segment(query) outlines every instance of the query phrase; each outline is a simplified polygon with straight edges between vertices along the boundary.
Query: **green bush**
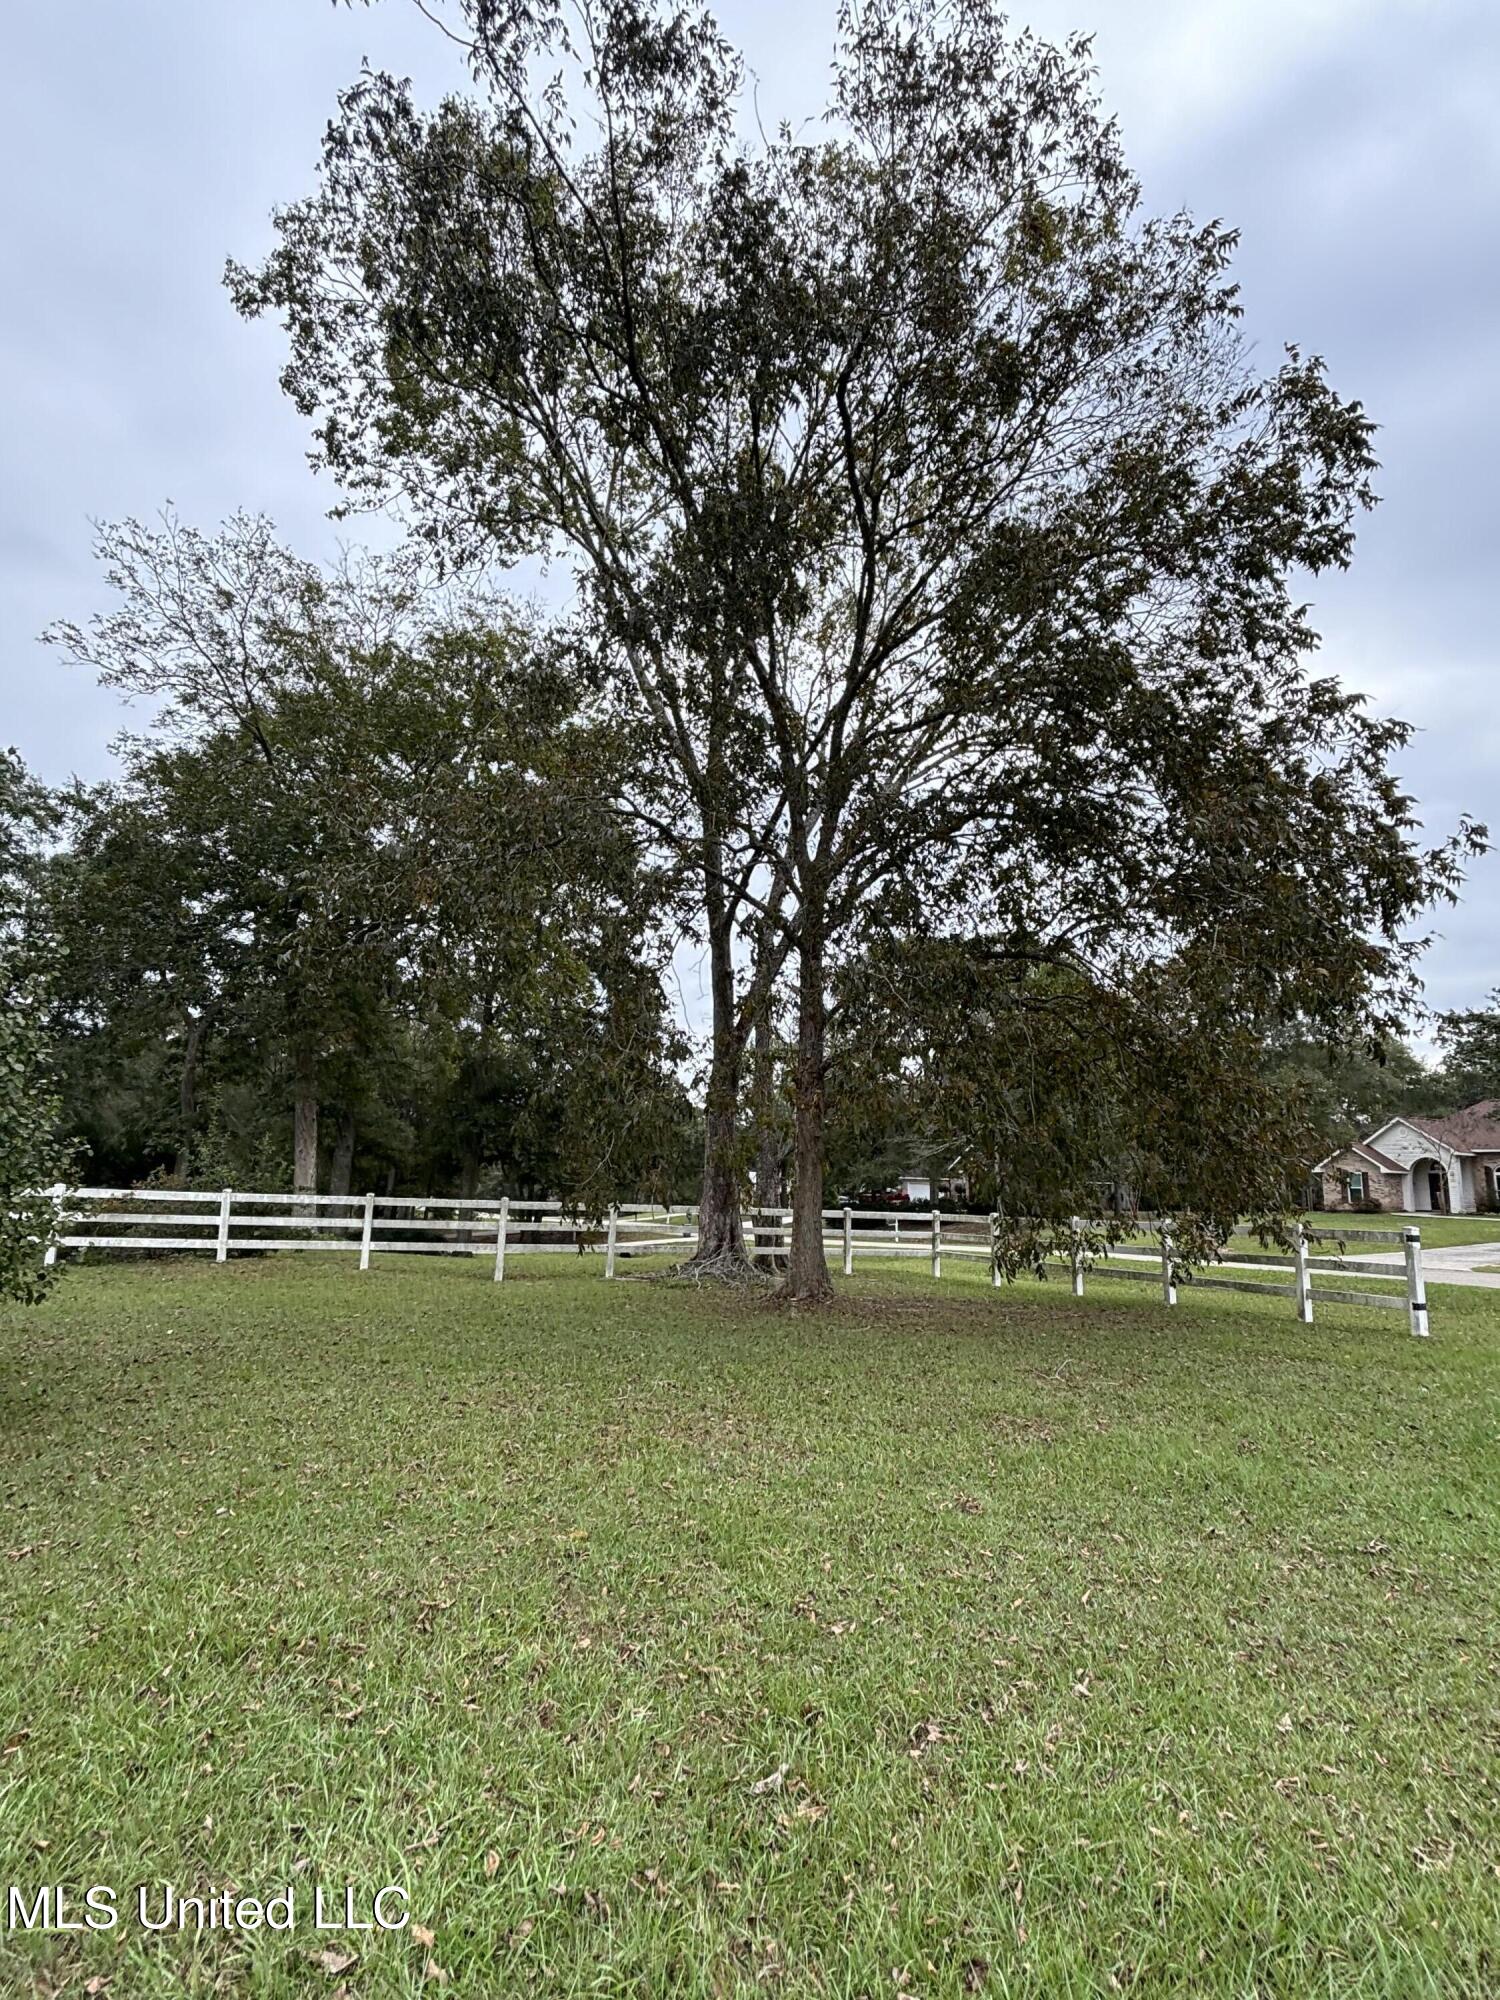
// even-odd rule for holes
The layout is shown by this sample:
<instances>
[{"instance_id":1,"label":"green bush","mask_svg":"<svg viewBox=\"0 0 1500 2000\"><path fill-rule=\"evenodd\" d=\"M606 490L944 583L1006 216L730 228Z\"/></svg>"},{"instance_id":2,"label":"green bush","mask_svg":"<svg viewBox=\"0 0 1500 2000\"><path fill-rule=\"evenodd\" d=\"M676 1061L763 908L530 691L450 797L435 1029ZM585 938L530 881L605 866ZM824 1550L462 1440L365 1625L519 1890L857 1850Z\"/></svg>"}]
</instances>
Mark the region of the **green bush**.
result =
<instances>
[{"instance_id":1,"label":"green bush","mask_svg":"<svg viewBox=\"0 0 1500 2000\"><path fill-rule=\"evenodd\" d=\"M46 1061L36 991L0 959L0 988L5 999L0 1011L0 1296L35 1303L53 1280L54 1268L44 1264L45 1251L58 1233L59 1205L49 1189L66 1171L66 1155L54 1136L58 1107Z\"/></svg>"}]
</instances>

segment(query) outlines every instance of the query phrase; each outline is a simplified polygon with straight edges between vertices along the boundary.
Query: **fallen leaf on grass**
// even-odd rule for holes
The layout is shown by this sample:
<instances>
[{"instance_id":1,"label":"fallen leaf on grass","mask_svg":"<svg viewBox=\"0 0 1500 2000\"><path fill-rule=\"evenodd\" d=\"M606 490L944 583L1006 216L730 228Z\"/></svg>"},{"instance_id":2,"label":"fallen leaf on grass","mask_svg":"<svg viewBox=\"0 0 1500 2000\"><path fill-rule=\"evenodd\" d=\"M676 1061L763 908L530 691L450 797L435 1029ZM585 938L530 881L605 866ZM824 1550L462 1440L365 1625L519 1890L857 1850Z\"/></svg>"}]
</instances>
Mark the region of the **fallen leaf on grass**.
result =
<instances>
[{"instance_id":1,"label":"fallen leaf on grass","mask_svg":"<svg viewBox=\"0 0 1500 2000\"><path fill-rule=\"evenodd\" d=\"M327 1947L310 1955L311 1961L330 1976L335 1976L347 1970L356 1963L356 1954L341 1951L333 1947Z\"/></svg>"},{"instance_id":2,"label":"fallen leaf on grass","mask_svg":"<svg viewBox=\"0 0 1500 2000\"><path fill-rule=\"evenodd\" d=\"M419 1924L413 1924L411 1934L416 1942L429 1948L435 1945L435 1934L431 1929Z\"/></svg>"},{"instance_id":3,"label":"fallen leaf on grass","mask_svg":"<svg viewBox=\"0 0 1500 2000\"><path fill-rule=\"evenodd\" d=\"M501 1857L496 1850L491 1849L486 1852L483 1864L483 1872L486 1880L491 1880L498 1871Z\"/></svg>"},{"instance_id":4,"label":"fallen leaf on grass","mask_svg":"<svg viewBox=\"0 0 1500 2000\"><path fill-rule=\"evenodd\" d=\"M749 1791L752 1796L759 1796L781 1790L786 1777L788 1767L784 1764L749 1786Z\"/></svg>"}]
</instances>

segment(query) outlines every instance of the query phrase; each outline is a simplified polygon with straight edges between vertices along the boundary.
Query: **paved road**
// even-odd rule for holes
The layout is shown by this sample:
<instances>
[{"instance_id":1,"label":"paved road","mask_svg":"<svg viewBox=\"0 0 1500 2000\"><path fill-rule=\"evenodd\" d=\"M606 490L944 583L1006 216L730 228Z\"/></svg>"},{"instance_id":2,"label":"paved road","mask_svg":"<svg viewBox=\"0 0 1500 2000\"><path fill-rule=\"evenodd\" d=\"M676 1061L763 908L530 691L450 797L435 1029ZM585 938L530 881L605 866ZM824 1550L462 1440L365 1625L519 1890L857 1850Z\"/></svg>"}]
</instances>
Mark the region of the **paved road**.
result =
<instances>
[{"instance_id":1,"label":"paved road","mask_svg":"<svg viewBox=\"0 0 1500 2000\"><path fill-rule=\"evenodd\" d=\"M1423 1247L1424 1276L1428 1283L1450 1283L1500 1290L1500 1242L1492 1241L1487 1243ZM1391 1264L1397 1272L1404 1267L1404 1252L1377 1252L1370 1254L1360 1251L1361 1262ZM1489 1272L1475 1267L1482 1265L1491 1266Z\"/></svg>"}]
</instances>

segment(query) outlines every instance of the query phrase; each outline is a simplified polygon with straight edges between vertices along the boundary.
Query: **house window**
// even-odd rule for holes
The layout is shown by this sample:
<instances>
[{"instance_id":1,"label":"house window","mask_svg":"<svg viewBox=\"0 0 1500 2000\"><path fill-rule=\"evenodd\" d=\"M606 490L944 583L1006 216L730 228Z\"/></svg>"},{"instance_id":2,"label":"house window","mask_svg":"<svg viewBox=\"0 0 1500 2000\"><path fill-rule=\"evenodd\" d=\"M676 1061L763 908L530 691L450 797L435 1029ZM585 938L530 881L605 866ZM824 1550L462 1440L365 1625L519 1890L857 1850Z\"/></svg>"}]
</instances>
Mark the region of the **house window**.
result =
<instances>
[{"instance_id":1,"label":"house window","mask_svg":"<svg viewBox=\"0 0 1500 2000\"><path fill-rule=\"evenodd\" d=\"M1366 1175L1361 1171L1351 1171L1346 1175L1347 1197L1351 1203L1364 1200L1366 1195Z\"/></svg>"}]
</instances>

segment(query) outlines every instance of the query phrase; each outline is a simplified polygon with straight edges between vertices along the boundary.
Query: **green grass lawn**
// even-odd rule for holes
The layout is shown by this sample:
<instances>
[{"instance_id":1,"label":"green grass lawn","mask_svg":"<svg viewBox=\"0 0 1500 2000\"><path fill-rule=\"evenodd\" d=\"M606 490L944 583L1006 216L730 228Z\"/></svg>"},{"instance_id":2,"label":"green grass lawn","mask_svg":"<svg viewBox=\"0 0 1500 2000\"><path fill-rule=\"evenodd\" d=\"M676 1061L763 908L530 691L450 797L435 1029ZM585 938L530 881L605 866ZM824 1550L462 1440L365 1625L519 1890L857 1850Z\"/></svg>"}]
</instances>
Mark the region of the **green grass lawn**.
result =
<instances>
[{"instance_id":1,"label":"green grass lawn","mask_svg":"<svg viewBox=\"0 0 1500 2000\"><path fill-rule=\"evenodd\" d=\"M1488 1215L1397 1214L1357 1215L1342 1212L1338 1214L1309 1213L1304 1217L1310 1228L1327 1235L1337 1235L1341 1227L1400 1231L1410 1225L1419 1226L1424 1246L1439 1247L1495 1242L1500 1246L1500 1216ZM1365 1246L1368 1250L1384 1246Z\"/></svg>"},{"instance_id":2,"label":"green grass lawn","mask_svg":"<svg viewBox=\"0 0 1500 2000\"><path fill-rule=\"evenodd\" d=\"M870 1267L816 1321L636 1277L606 1286L594 1261L532 1259L498 1289L483 1266L391 1259L369 1275L314 1257L73 1271L41 1310L0 1310L3 1530L0 1534L0 1835L7 1881L268 1894L295 1885L294 1933L172 1935L0 1933L0 1993L139 1996L869 1995L1485 1996L1500 1992L1499 1297L1445 1289L1425 1343L1396 1315L1326 1305L1309 1331L1284 1301L1199 1292L1169 1315L1150 1285L1095 1279L1081 1304L1058 1283L992 1291L979 1268ZM311 1901L402 1884L424 1934L317 1934Z\"/></svg>"}]
</instances>

